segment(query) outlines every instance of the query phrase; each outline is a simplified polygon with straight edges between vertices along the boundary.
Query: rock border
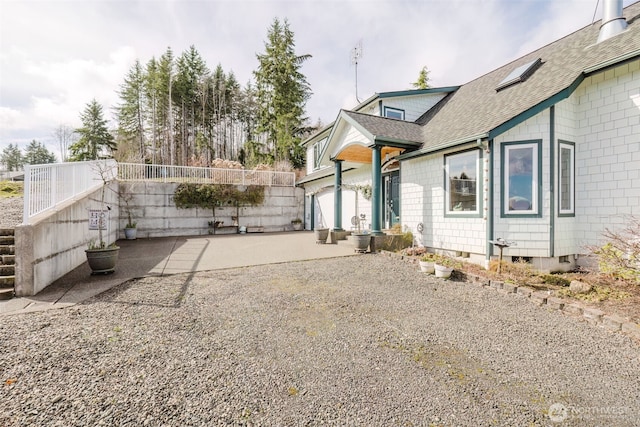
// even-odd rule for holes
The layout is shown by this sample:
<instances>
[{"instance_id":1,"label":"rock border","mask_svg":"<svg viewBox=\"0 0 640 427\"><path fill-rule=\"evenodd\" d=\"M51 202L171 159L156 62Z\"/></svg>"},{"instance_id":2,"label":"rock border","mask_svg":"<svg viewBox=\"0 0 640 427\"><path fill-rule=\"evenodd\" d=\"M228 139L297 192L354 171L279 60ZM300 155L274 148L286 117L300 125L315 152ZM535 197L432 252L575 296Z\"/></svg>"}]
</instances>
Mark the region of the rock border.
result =
<instances>
[{"instance_id":1,"label":"rock border","mask_svg":"<svg viewBox=\"0 0 640 427\"><path fill-rule=\"evenodd\" d=\"M600 327L612 332L621 333L640 343L640 325L630 321L630 319L614 314L608 313L596 308L584 307L573 301L552 295L550 291L537 291L532 288L490 279L473 274L465 273L466 278L465 283L479 285L483 288L490 289L503 294L514 295L523 298L540 307L544 307L550 310L559 311L563 314L583 320L592 325ZM397 253L386 251L379 251L381 255L402 260L417 266L419 257L402 255Z\"/></svg>"}]
</instances>

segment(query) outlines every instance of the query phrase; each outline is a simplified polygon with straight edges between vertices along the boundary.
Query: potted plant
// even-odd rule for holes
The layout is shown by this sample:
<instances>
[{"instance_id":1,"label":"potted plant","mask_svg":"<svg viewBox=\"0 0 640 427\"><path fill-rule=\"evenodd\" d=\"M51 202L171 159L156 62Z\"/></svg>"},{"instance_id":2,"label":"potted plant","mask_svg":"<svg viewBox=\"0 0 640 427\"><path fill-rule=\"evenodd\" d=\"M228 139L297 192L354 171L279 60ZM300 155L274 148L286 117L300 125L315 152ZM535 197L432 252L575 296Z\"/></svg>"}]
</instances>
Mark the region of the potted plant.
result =
<instances>
[{"instance_id":1,"label":"potted plant","mask_svg":"<svg viewBox=\"0 0 640 427\"><path fill-rule=\"evenodd\" d=\"M317 228L314 228L314 232L316 240L316 243L321 244L325 244L329 234L329 228L323 227L321 226Z\"/></svg>"},{"instance_id":2,"label":"potted plant","mask_svg":"<svg viewBox=\"0 0 640 427\"><path fill-rule=\"evenodd\" d=\"M115 163L110 164L105 161L101 163L96 162L95 165L102 181L99 217L97 219L98 240L91 240L85 252L89 266L92 270L92 274L106 274L114 272L120 248L114 242L109 244L105 239L103 235L103 230L108 228L110 207L105 205L105 190L108 183L114 175L112 169L116 168ZM107 239L109 234L107 230Z\"/></svg>"},{"instance_id":3,"label":"potted plant","mask_svg":"<svg viewBox=\"0 0 640 427\"><path fill-rule=\"evenodd\" d=\"M133 199L133 194L125 190L123 186L120 186L118 194L120 198L125 204L125 209L127 216L127 222L124 229L125 238L128 240L132 240L136 239L137 235L137 222L132 220L132 209L129 203Z\"/></svg>"},{"instance_id":4,"label":"potted plant","mask_svg":"<svg viewBox=\"0 0 640 427\"><path fill-rule=\"evenodd\" d=\"M291 221L294 231L298 231L302 230L303 226L302 223L302 219L298 218L296 218Z\"/></svg>"},{"instance_id":5,"label":"potted plant","mask_svg":"<svg viewBox=\"0 0 640 427\"><path fill-rule=\"evenodd\" d=\"M133 240L137 238L137 223L130 220L132 219L130 217L129 220L125 226L124 231L126 240Z\"/></svg>"},{"instance_id":6,"label":"potted plant","mask_svg":"<svg viewBox=\"0 0 640 427\"><path fill-rule=\"evenodd\" d=\"M454 269L456 262L452 259L448 257L444 256L438 256L435 261L434 265L435 273L436 277L444 278L446 279L450 277Z\"/></svg>"},{"instance_id":7,"label":"potted plant","mask_svg":"<svg viewBox=\"0 0 640 427\"><path fill-rule=\"evenodd\" d=\"M371 240L371 236L368 231L363 229L361 225L366 219L366 215L361 213L358 217L354 217L355 219L356 230L352 232L351 237L354 247L354 251L358 253L364 253L368 250Z\"/></svg>"},{"instance_id":8,"label":"potted plant","mask_svg":"<svg viewBox=\"0 0 640 427\"><path fill-rule=\"evenodd\" d=\"M431 253L426 253L420 258L419 263L419 264L421 271L426 273L433 274L435 270L435 266L434 268L436 258L435 254Z\"/></svg>"}]
</instances>

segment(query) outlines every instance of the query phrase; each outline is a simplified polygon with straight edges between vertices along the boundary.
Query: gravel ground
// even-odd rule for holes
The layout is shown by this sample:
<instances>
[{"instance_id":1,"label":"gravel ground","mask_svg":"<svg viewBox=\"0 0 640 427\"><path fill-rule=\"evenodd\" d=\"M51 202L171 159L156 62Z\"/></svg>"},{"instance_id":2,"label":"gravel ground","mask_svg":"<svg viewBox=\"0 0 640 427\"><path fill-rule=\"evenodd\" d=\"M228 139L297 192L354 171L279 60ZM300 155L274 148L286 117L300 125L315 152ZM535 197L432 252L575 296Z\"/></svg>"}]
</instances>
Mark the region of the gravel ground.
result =
<instances>
[{"instance_id":1,"label":"gravel ground","mask_svg":"<svg viewBox=\"0 0 640 427\"><path fill-rule=\"evenodd\" d=\"M351 257L132 280L76 307L0 318L0 424L4 426L84 426L89 425L160 426L273 425L280 426L327 425L344 426L531 426L546 425L597 426L640 426L640 346L628 338L536 306L526 300L468 284L444 281L417 272L414 266L385 256L363 255Z\"/></svg>"},{"instance_id":2,"label":"gravel ground","mask_svg":"<svg viewBox=\"0 0 640 427\"><path fill-rule=\"evenodd\" d=\"M22 223L23 215L23 197L11 197L9 198L0 198L0 228L12 228Z\"/></svg>"}]
</instances>

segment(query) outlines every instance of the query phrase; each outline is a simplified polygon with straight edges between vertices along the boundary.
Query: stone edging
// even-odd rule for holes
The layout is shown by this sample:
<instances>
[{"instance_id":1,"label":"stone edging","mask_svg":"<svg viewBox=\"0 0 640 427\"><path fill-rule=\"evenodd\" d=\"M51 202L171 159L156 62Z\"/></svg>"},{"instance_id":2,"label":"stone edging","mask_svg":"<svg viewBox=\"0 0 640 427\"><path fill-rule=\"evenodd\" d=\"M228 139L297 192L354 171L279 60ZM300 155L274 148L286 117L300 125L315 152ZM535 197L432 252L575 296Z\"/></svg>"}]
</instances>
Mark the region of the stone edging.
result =
<instances>
[{"instance_id":1,"label":"stone edging","mask_svg":"<svg viewBox=\"0 0 640 427\"><path fill-rule=\"evenodd\" d=\"M536 305L540 307L544 306L552 310L558 310L564 314L584 319L589 324L602 327L612 332L622 333L639 342L640 342L640 325L615 314L608 314L601 310L594 308L585 308L571 301L551 295L549 291L537 291L529 287L488 279L477 275L465 273L467 278L466 283L470 283L482 286L484 288L490 288L505 294L509 294L518 295L527 299ZM418 257L405 256L392 252L382 250L379 254L393 258L399 259L412 264L417 265L418 261Z\"/></svg>"}]
</instances>

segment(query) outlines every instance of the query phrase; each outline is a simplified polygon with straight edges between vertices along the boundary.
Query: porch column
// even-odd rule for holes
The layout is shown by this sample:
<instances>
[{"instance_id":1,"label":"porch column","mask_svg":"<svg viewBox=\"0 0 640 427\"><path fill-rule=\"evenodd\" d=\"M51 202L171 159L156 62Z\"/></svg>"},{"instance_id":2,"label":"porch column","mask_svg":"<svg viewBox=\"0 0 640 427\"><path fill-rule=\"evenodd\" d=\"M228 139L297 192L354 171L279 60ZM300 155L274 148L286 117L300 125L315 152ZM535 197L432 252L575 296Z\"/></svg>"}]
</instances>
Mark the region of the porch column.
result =
<instances>
[{"instance_id":1,"label":"porch column","mask_svg":"<svg viewBox=\"0 0 640 427\"><path fill-rule=\"evenodd\" d=\"M342 160L334 160L335 164L335 172L334 195L334 224L333 231L343 231L342 226L342 194L341 190L342 180Z\"/></svg>"},{"instance_id":2,"label":"porch column","mask_svg":"<svg viewBox=\"0 0 640 427\"><path fill-rule=\"evenodd\" d=\"M385 234L381 230L381 203L382 197L381 190L382 192L381 183L381 147L375 145L372 149L372 222L371 226L373 235L381 235Z\"/></svg>"}]
</instances>

